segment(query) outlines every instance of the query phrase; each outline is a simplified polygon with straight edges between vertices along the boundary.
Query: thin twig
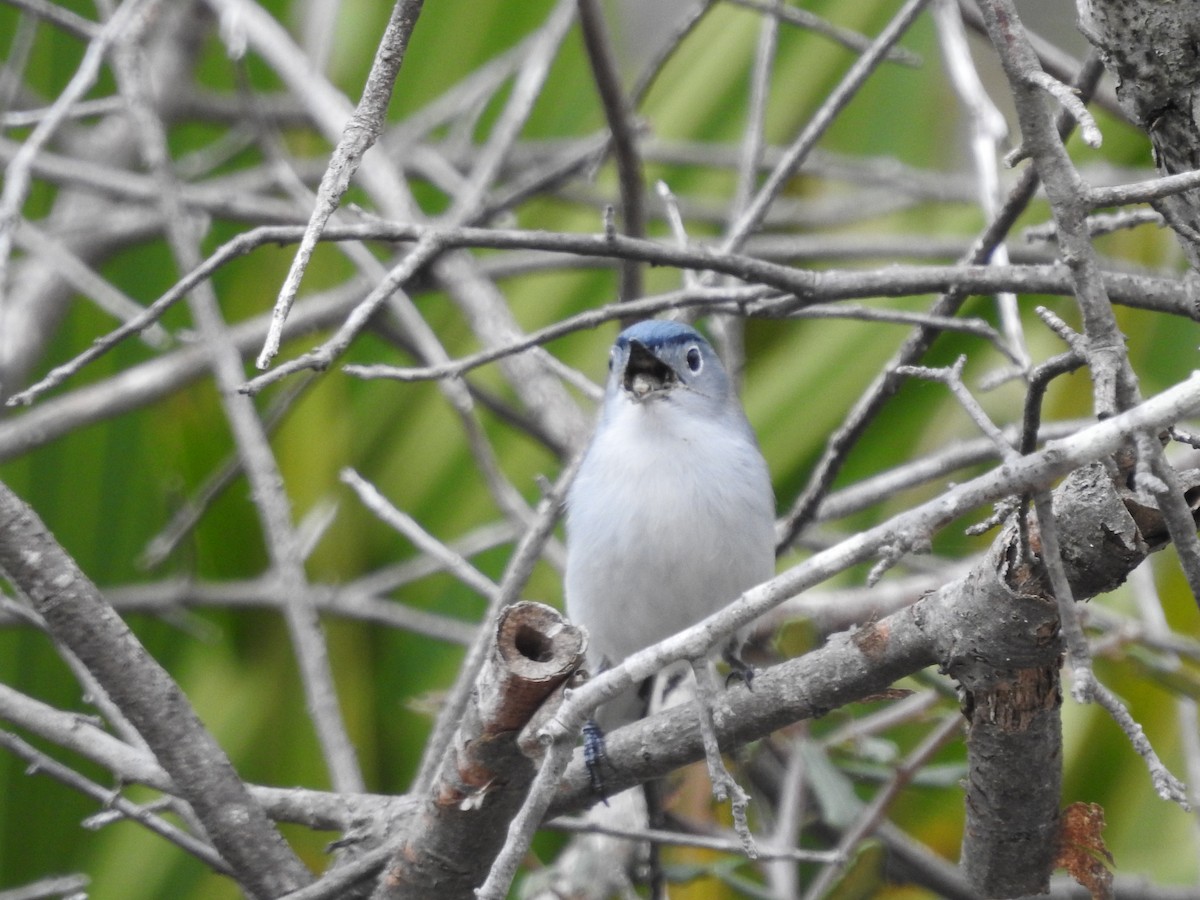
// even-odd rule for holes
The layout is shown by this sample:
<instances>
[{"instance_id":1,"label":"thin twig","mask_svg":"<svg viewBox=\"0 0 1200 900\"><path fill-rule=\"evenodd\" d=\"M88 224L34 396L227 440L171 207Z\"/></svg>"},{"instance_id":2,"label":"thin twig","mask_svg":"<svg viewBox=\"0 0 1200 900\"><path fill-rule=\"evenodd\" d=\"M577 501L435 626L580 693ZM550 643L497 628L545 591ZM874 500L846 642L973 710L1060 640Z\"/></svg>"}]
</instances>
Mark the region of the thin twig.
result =
<instances>
[{"instance_id":1,"label":"thin twig","mask_svg":"<svg viewBox=\"0 0 1200 900\"><path fill-rule=\"evenodd\" d=\"M308 600L303 558L292 526L290 509L271 446L251 401L236 392L243 375L240 355L230 340L213 285L202 281L188 297L188 303L221 396L222 406L255 493L255 505L274 568L295 600L284 607L284 616L297 658L309 711L335 787L346 792L361 792L364 785L355 750L344 723L319 619ZM166 224L168 243L180 269L187 272L200 264L199 235L184 214L178 198L178 182L171 169L165 126L147 102L145 74L131 34L126 36L129 42L118 45L114 63L122 93L128 98L143 157L160 185L160 201Z\"/></svg>"},{"instance_id":2,"label":"thin twig","mask_svg":"<svg viewBox=\"0 0 1200 900\"><path fill-rule=\"evenodd\" d=\"M1145 181L1107 187L1092 187L1087 191L1086 199L1092 208L1129 205L1135 203L1145 203L1182 193L1200 186L1200 170L1189 172L1161 176Z\"/></svg>"},{"instance_id":3,"label":"thin twig","mask_svg":"<svg viewBox=\"0 0 1200 900\"><path fill-rule=\"evenodd\" d=\"M614 827L578 818L558 817L545 824L545 829L576 834L601 834L640 842L644 841L669 846L709 850L720 852L741 854L744 849L740 840L732 840L727 838L665 830ZM761 860L780 860L794 862L807 862L830 863L838 861L839 857L836 851L811 850L783 844L770 849L760 848L757 858Z\"/></svg>"},{"instance_id":4,"label":"thin twig","mask_svg":"<svg viewBox=\"0 0 1200 900\"><path fill-rule=\"evenodd\" d=\"M1161 442L1155 437L1141 433L1137 442L1139 462L1145 462L1153 476L1153 484L1147 485L1154 497L1178 556L1180 564L1195 602L1200 606L1200 539L1197 535L1195 516L1186 499L1184 489L1176 471L1167 460Z\"/></svg>"},{"instance_id":5,"label":"thin twig","mask_svg":"<svg viewBox=\"0 0 1200 900\"><path fill-rule=\"evenodd\" d=\"M750 77L747 120L741 143L735 188L728 218L723 227L725 234L730 234L752 201L756 187L766 141L764 128L778 41L779 21L776 15L765 15L760 23L754 61ZM718 315L711 320L717 348L735 385L740 388L745 359L743 318L736 315ZM788 8L779 0L772 0L772 13ZM707 273L701 276L702 283L715 280Z\"/></svg>"},{"instance_id":6,"label":"thin twig","mask_svg":"<svg viewBox=\"0 0 1200 900\"><path fill-rule=\"evenodd\" d=\"M43 264L52 265L58 274L81 294L89 299L100 309L122 322L127 322L144 313L144 307L103 277L65 243L28 221L22 220L17 228L14 239L17 246L41 260ZM141 331L142 340L153 349L165 349L171 342L171 337L159 323L153 323Z\"/></svg>"},{"instance_id":7,"label":"thin twig","mask_svg":"<svg viewBox=\"0 0 1200 900\"><path fill-rule=\"evenodd\" d=\"M236 875L210 844L182 830L109 789L98 784L36 749L20 738L6 731L0 730L0 745L28 764L27 774L40 772L97 801L107 808L115 810L123 817L136 822L184 850L218 873L231 877Z\"/></svg>"},{"instance_id":8,"label":"thin twig","mask_svg":"<svg viewBox=\"0 0 1200 900\"><path fill-rule=\"evenodd\" d=\"M611 145L618 175L624 233L633 237L645 237L644 179L631 107L620 82L614 53L598 0L577 0L584 44L612 138ZM635 260L622 260L618 299L622 301L638 298L642 295L641 267Z\"/></svg>"},{"instance_id":9,"label":"thin twig","mask_svg":"<svg viewBox=\"0 0 1200 900\"><path fill-rule=\"evenodd\" d=\"M758 849L747 820L748 795L724 765L718 743L713 713L717 692L714 668L709 658L691 660L691 667L696 683L695 703L697 708L706 761L714 798L719 803L729 801L735 831L742 843L742 851L750 859L758 858Z\"/></svg>"},{"instance_id":10,"label":"thin twig","mask_svg":"<svg viewBox=\"0 0 1200 900\"><path fill-rule=\"evenodd\" d=\"M784 4L775 0L726 0L732 4L761 12L767 18L805 29L828 38L855 52L863 53L871 49L871 38L832 23L805 9ZM888 50L885 58L889 61L917 68L921 63L921 56L902 47L894 47Z\"/></svg>"},{"instance_id":11,"label":"thin twig","mask_svg":"<svg viewBox=\"0 0 1200 900\"><path fill-rule=\"evenodd\" d=\"M36 880L20 887L0 891L0 900L52 900L52 898L70 898L86 896L86 891L91 881L86 875L66 875L64 876L53 876Z\"/></svg>"},{"instance_id":12,"label":"thin twig","mask_svg":"<svg viewBox=\"0 0 1200 900\"><path fill-rule=\"evenodd\" d=\"M1067 576L1062 557L1058 523L1054 514L1052 498L1048 490L1042 489L1032 493L1041 550L1040 557L1047 574L1059 612L1059 626L1067 648L1067 659L1076 679L1075 698L1078 702L1086 702L1089 698L1083 692L1091 677L1091 658L1086 639L1083 633L1080 617Z\"/></svg>"},{"instance_id":13,"label":"thin twig","mask_svg":"<svg viewBox=\"0 0 1200 900\"><path fill-rule=\"evenodd\" d=\"M807 524L844 463L846 455L897 388L897 379L894 371L898 366L915 364L932 344L933 333L921 328L914 332L851 409L843 423L829 439L809 481L792 503L777 548L779 553L792 544ZM1031 168L1023 172L1019 182L1010 191L998 214L977 238L965 261L981 265L988 260L1034 195L1040 182L1038 172ZM1083 95L1090 95L1105 69L1094 53L1081 71L1076 83ZM956 287L942 294L931 309L937 315L951 315L960 308L967 295ZM1071 122L1064 114L1057 123L1061 135L1070 132Z\"/></svg>"},{"instance_id":14,"label":"thin twig","mask_svg":"<svg viewBox=\"0 0 1200 900\"><path fill-rule=\"evenodd\" d=\"M1002 199L999 176L999 148L1008 136L1007 123L989 96L974 65L959 8L953 0L937 0L932 7L933 16L950 80L966 112L972 133L970 145L978 186L979 202L987 220L996 217ZM1005 334L1020 370L1026 370L1030 364L1015 294L1002 292L995 295ZM1009 259L1006 245L1000 244L991 255L990 263L1007 266Z\"/></svg>"},{"instance_id":15,"label":"thin twig","mask_svg":"<svg viewBox=\"0 0 1200 900\"><path fill-rule=\"evenodd\" d=\"M886 53L908 28L929 0L908 0L866 51L854 63L838 85L829 95L798 137L794 141L725 238L722 247L726 252L735 250L758 228L771 204L833 121L883 59Z\"/></svg>"},{"instance_id":16,"label":"thin twig","mask_svg":"<svg viewBox=\"0 0 1200 900\"><path fill-rule=\"evenodd\" d=\"M1200 818L1195 818L1200 806L1200 723L1196 699L1179 694L1175 699L1178 728L1185 761L1190 805L1193 809L1193 837L1200 850ZM1142 622L1149 636L1164 641L1170 638L1171 632L1155 582L1153 561L1149 559L1131 574L1130 583ZM1177 670L1181 664L1179 654L1169 650L1165 654L1167 666Z\"/></svg>"},{"instance_id":17,"label":"thin twig","mask_svg":"<svg viewBox=\"0 0 1200 900\"><path fill-rule=\"evenodd\" d=\"M49 0L5 0L10 4L52 24L69 34L90 42L96 40L102 32L102 25Z\"/></svg>"},{"instance_id":18,"label":"thin twig","mask_svg":"<svg viewBox=\"0 0 1200 900\"><path fill-rule=\"evenodd\" d=\"M184 499L166 525L149 540L138 559L138 566L144 569L152 569L163 563L195 528L212 503L244 472L244 463L241 455L236 451L229 454L199 485L188 498ZM293 405L315 383L315 379L309 378L297 382L274 397L263 416L263 429L269 435L273 434L290 411Z\"/></svg>"},{"instance_id":19,"label":"thin twig","mask_svg":"<svg viewBox=\"0 0 1200 900\"><path fill-rule=\"evenodd\" d=\"M901 366L896 371L898 375L917 377L940 382L946 385L976 425L994 444L1005 461L1010 461L1018 455L1012 444L999 427L995 425L965 385L962 375L966 362L966 355L960 355L953 366L938 369L916 366Z\"/></svg>"},{"instance_id":20,"label":"thin twig","mask_svg":"<svg viewBox=\"0 0 1200 900\"><path fill-rule=\"evenodd\" d=\"M938 749L963 728L964 721L959 711L945 716L905 758L897 767L886 785L879 790L858 816L853 826L844 832L838 842L837 849L845 858L849 858L853 848L878 828L884 818L887 807L894 801L898 793L910 782L920 769ZM844 865L835 863L825 867L817 878L810 884L804 895L805 900L813 900L826 895Z\"/></svg>"},{"instance_id":21,"label":"thin twig","mask_svg":"<svg viewBox=\"0 0 1200 900\"><path fill-rule=\"evenodd\" d=\"M1021 437L1017 445L1018 451L1023 454L1030 452L1034 449L1041 428L1042 404L1046 391L1055 377L1075 371L1083 366L1086 361L1082 353L1072 350L1050 359L1038 365L1030 372L1023 412Z\"/></svg>"},{"instance_id":22,"label":"thin twig","mask_svg":"<svg viewBox=\"0 0 1200 900\"><path fill-rule=\"evenodd\" d=\"M265 342L257 361L258 369L265 369L278 352L286 319L295 299L303 275L322 230L336 209L364 155L379 137L396 78L403 62L411 35L423 5L423 0L396 0L386 28L378 48L361 98L334 151L318 192L317 199L303 239L277 299Z\"/></svg>"},{"instance_id":23,"label":"thin twig","mask_svg":"<svg viewBox=\"0 0 1200 900\"><path fill-rule=\"evenodd\" d=\"M770 854L778 848L791 848L799 845L808 799L805 780L807 768L803 747L809 736L805 723L800 723L792 729L788 742L781 750L785 757L784 772L779 784L778 799L774 810L775 820L770 836L760 849L760 857L764 862L768 882L778 898L792 898L799 895L799 873L795 865L771 860ZM838 860L827 860L832 863Z\"/></svg>"},{"instance_id":24,"label":"thin twig","mask_svg":"<svg viewBox=\"0 0 1200 900\"><path fill-rule=\"evenodd\" d=\"M56 98L46 116L39 121L5 169L4 185L0 195L0 308L8 292L8 271L15 228L30 187L33 161L58 130L72 108L95 83L105 56L112 44L123 38L151 0L126 0L90 40L77 71Z\"/></svg>"},{"instance_id":25,"label":"thin twig","mask_svg":"<svg viewBox=\"0 0 1200 900\"><path fill-rule=\"evenodd\" d=\"M980 438L972 440L955 441L943 450L897 466L866 478L826 495L815 515L815 521L830 522L861 512L903 491L947 477L964 468L1000 458L996 444L991 438ZM1028 453L1035 449L1037 441L1053 440L1067 436L1079 430L1086 423L1075 421L1048 424L1037 431L1028 445L1022 445L1021 452ZM1010 427L1004 435L1005 443L1013 441L1026 432L1017 433ZM780 522L780 528L785 527L787 522Z\"/></svg>"},{"instance_id":26,"label":"thin twig","mask_svg":"<svg viewBox=\"0 0 1200 900\"><path fill-rule=\"evenodd\" d=\"M564 468L553 488L546 492L526 530L510 558L498 590L492 597L477 636L460 668L453 688L443 704L432 734L426 742L418 774L414 780L413 792L419 795L428 789L469 698L491 642L495 623L505 608L518 600L561 514L567 491L583 458L581 454Z\"/></svg>"},{"instance_id":27,"label":"thin twig","mask_svg":"<svg viewBox=\"0 0 1200 900\"><path fill-rule=\"evenodd\" d=\"M1095 702L1105 709L1126 735L1149 769L1156 790L1163 799L1177 802L1184 810L1189 809L1186 788L1170 772L1158 757L1140 725L1133 718L1123 703L1096 678L1072 593L1063 564L1056 522L1049 493L1043 489L1033 494L1043 552L1042 557L1059 609L1061 630L1065 639L1073 680L1072 694L1078 703Z\"/></svg>"},{"instance_id":28,"label":"thin twig","mask_svg":"<svg viewBox=\"0 0 1200 900\"><path fill-rule=\"evenodd\" d=\"M1188 798L1186 786L1171 773L1156 754L1141 725L1137 723L1119 698L1095 678L1090 671L1084 674L1092 682L1085 689L1090 698L1108 712L1130 741L1136 751L1143 759L1149 770L1156 793L1164 800L1174 802L1187 812L1191 809Z\"/></svg>"},{"instance_id":29,"label":"thin twig","mask_svg":"<svg viewBox=\"0 0 1200 900\"><path fill-rule=\"evenodd\" d=\"M411 517L391 504L377 489L354 470L346 467L341 473L341 481L354 490L363 504L380 519L409 540L419 550L437 560L444 566L446 571L484 598L494 602L499 593L499 586L484 575L462 556L431 535Z\"/></svg>"},{"instance_id":30,"label":"thin twig","mask_svg":"<svg viewBox=\"0 0 1200 900\"><path fill-rule=\"evenodd\" d=\"M1102 135L1094 119L1077 94L1067 85L1043 70L1038 69L1028 73L1027 77L1031 83L1054 98L1078 123L1083 140L1091 147L1098 148L1102 142Z\"/></svg>"}]
</instances>

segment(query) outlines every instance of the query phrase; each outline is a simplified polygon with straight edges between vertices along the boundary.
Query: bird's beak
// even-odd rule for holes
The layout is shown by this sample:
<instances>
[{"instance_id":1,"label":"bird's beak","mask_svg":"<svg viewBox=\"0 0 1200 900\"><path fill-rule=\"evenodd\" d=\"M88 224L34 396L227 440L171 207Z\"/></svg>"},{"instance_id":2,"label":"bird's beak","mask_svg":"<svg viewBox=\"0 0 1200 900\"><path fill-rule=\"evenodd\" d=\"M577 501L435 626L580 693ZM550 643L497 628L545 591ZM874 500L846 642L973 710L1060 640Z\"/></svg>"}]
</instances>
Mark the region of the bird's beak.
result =
<instances>
[{"instance_id":1,"label":"bird's beak","mask_svg":"<svg viewBox=\"0 0 1200 900\"><path fill-rule=\"evenodd\" d=\"M652 351L639 341L633 340L630 344L630 350L623 374L623 389L639 401L658 392L670 389L678 383L678 375L674 370L655 355Z\"/></svg>"}]
</instances>

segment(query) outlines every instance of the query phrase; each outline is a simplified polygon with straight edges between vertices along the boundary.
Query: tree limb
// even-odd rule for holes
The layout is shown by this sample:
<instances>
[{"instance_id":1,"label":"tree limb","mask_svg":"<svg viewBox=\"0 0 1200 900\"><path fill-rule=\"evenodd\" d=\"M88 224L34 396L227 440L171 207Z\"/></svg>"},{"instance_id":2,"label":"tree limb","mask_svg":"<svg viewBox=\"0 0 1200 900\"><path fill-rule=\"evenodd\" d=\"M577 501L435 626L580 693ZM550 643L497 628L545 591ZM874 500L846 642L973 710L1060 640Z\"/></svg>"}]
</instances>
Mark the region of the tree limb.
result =
<instances>
[{"instance_id":1,"label":"tree limb","mask_svg":"<svg viewBox=\"0 0 1200 900\"><path fill-rule=\"evenodd\" d=\"M285 842L239 778L222 749L200 721L185 694L151 656L40 521L36 514L4 485L0 483L0 571L23 592L45 620L51 636L78 656L140 733L204 825L207 835L243 886L257 897L273 897L305 885L312 877Z\"/></svg>"}]
</instances>

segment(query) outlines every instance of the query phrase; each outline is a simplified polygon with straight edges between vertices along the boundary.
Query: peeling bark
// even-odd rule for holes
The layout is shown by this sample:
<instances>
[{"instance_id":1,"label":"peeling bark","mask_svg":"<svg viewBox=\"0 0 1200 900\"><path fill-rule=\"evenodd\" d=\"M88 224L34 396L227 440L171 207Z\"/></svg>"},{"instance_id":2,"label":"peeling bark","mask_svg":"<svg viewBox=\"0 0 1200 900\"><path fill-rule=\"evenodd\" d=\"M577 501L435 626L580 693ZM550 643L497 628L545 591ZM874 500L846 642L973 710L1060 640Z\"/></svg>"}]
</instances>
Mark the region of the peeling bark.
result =
<instances>
[{"instance_id":1,"label":"peeling bark","mask_svg":"<svg viewBox=\"0 0 1200 900\"><path fill-rule=\"evenodd\" d=\"M1131 120L1149 134L1157 167L1164 176L1200 169L1200 128L1196 122L1200 113L1200 3L1153 0L1077 0L1080 30L1098 48L1106 66L1115 78L1118 99ZM1154 205L1178 236L1193 268L1200 268L1200 190L1191 190L1160 200Z\"/></svg>"},{"instance_id":2,"label":"peeling bark","mask_svg":"<svg viewBox=\"0 0 1200 900\"><path fill-rule=\"evenodd\" d=\"M959 632L944 668L962 684L964 714L969 718L966 821L961 864L971 884L987 897L1011 897L1047 891L1057 849L1062 772L1061 679L1062 652L1056 602L1040 561L1024 559L1020 530L1011 522L992 548L986 561L971 574L975 582L968 610L991 619L991 624L968 618L960 603L946 606L952 614L947 633ZM1056 519L1070 525L1061 529L1063 561L1075 596L1082 600L1117 588L1152 549L1163 545L1165 527L1159 514L1126 488L1120 473L1097 462L1074 472L1054 495ZM1028 524L1030 546L1038 553L1041 544L1034 525ZM1188 485L1197 483L1196 472L1181 473Z\"/></svg>"}]
</instances>

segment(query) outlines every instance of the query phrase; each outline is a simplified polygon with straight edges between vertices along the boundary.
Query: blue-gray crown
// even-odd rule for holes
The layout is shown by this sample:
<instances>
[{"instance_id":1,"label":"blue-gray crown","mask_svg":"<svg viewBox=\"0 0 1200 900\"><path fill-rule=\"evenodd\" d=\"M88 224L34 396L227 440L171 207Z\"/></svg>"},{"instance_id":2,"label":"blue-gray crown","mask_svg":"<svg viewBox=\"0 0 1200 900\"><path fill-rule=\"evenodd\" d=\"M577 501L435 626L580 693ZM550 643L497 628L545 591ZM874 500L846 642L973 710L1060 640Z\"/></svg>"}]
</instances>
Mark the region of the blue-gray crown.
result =
<instances>
[{"instance_id":1,"label":"blue-gray crown","mask_svg":"<svg viewBox=\"0 0 1200 900\"><path fill-rule=\"evenodd\" d=\"M623 330L616 340L617 345L623 347L635 340L652 350L673 345L691 342L697 342L709 347L708 342L699 332L689 326L678 322L661 320L647 320L635 324Z\"/></svg>"}]
</instances>

